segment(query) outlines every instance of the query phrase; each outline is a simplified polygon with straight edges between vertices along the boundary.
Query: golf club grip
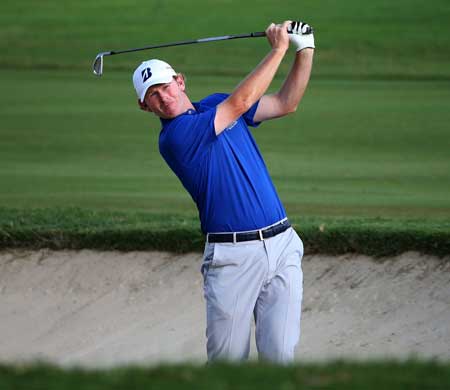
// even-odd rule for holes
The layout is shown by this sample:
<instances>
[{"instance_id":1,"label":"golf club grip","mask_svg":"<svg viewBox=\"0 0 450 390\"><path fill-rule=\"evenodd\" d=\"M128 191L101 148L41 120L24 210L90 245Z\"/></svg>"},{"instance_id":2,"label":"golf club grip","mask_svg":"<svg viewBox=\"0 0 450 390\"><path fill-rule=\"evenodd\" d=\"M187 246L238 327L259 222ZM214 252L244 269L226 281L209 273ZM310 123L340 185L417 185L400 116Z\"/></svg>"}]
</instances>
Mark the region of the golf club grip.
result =
<instances>
[{"instance_id":1,"label":"golf club grip","mask_svg":"<svg viewBox=\"0 0 450 390\"><path fill-rule=\"evenodd\" d=\"M237 38L255 37L265 37L266 35L266 33L264 32L254 32L247 34L237 35L231 36Z\"/></svg>"}]
</instances>

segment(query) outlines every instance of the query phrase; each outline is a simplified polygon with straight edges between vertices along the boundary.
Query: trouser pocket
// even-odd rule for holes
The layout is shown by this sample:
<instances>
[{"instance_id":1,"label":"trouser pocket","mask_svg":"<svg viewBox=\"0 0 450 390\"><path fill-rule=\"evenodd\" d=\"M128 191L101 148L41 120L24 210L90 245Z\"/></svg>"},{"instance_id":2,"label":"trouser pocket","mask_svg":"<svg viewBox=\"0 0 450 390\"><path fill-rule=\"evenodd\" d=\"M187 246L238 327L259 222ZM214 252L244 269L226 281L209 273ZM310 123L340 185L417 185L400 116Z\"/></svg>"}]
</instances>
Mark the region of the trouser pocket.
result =
<instances>
[{"instance_id":1,"label":"trouser pocket","mask_svg":"<svg viewBox=\"0 0 450 390\"><path fill-rule=\"evenodd\" d=\"M201 268L200 270L203 276L204 281L206 277L206 275L211 265L213 260L215 247L215 243L207 243L206 242L202 260Z\"/></svg>"}]
</instances>

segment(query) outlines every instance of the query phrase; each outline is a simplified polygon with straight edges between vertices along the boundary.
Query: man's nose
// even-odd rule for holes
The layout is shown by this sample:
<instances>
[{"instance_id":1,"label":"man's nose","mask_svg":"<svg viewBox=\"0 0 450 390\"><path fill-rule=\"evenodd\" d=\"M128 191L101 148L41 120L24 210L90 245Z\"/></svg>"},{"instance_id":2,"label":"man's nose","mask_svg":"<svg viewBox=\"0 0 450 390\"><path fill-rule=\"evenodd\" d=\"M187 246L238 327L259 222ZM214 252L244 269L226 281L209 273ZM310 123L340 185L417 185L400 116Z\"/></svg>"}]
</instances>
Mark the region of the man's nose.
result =
<instances>
[{"instance_id":1,"label":"man's nose","mask_svg":"<svg viewBox=\"0 0 450 390\"><path fill-rule=\"evenodd\" d=\"M169 96L167 93L161 92L159 96L159 97L162 102L164 102L168 101L170 97Z\"/></svg>"}]
</instances>

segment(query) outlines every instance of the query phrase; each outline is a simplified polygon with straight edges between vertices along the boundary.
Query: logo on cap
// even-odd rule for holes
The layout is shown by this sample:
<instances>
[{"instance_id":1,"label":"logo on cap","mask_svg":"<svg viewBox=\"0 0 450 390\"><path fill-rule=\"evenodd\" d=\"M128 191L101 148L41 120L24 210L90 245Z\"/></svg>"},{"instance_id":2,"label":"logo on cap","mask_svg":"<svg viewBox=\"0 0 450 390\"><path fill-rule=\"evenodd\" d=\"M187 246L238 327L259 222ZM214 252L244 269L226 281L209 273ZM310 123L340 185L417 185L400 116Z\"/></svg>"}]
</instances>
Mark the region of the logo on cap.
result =
<instances>
[{"instance_id":1,"label":"logo on cap","mask_svg":"<svg viewBox=\"0 0 450 390\"><path fill-rule=\"evenodd\" d=\"M151 70L150 68L148 68L144 69L141 73L141 74L143 81L142 81L143 83L147 81L152 75Z\"/></svg>"}]
</instances>

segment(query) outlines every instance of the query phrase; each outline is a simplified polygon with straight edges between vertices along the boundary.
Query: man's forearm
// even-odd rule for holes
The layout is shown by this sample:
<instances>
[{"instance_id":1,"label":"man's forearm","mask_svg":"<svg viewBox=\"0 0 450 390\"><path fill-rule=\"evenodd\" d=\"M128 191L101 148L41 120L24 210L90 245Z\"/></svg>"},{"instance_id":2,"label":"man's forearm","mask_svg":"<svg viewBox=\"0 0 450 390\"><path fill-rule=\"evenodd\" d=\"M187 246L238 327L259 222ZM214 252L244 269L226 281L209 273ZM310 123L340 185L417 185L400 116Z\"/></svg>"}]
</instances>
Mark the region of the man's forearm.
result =
<instances>
[{"instance_id":1,"label":"man's forearm","mask_svg":"<svg viewBox=\"0 0 450 390\"><path fill-rule=\"evenodd\" d=\"M287 29L289 21L285 21L282 25L275 25L272 22L266 30L266 36L271 46L271 50L260 63L236 88L230 96L217 106L214 122L215 130L217 135L221 133L225 128L248 110L257 101L261 98L268 88L273 79L284 56L289 46L289 39Z\"/></svg>"},{"instance_id":2,"label":"man's forearm","mask_svg":"<svg viewBox=\"0 0 450 390\"><path fill-rule=\"evenodd\" d=\"M214 125L217 135L244 113L249 110L254 103L263 96L270 84L285 54L286 50L276 49L272 49L255 69L239 84L231 95L217 107Z\"/></svg>"},{"instance_id":3,"label":"man's forearm","mask_svg":"<svg viewBox=\"0 0 450 390\"><path fill-rule=\"evenodd\" d=\"M286 52L285 50L279 49L272 49L259 65L238 85L230 97L230 101L235 99L243 103L248 109L264 94L270 85Z\"/></svg>"},{"instance_id":4,"label":"man's forearm","mask_svg":"<svg viewBox=\"0 0 450 390\"><path fill-rule=\"evenodd\" d=\"M314 49L306 48L296 53L295 59L291 69L287 77L277 95L285 109L289 112L295 111L304 94L310 78L312 68Z\"/></svg>"},{"instance_id":5,"label":"man's forearm","mask_svg":"<svg viewBox=\"0 0 450 390\"><path fill-rule=\"evenodd\" d=\"M314 50L307 48L296 53L294 62L287 77L279 91L274 94L264 95L261 99L254 117L255 122L263 121L284 116L295 111L305 92L311 73Z\"/></svg>"}]
</instances>

